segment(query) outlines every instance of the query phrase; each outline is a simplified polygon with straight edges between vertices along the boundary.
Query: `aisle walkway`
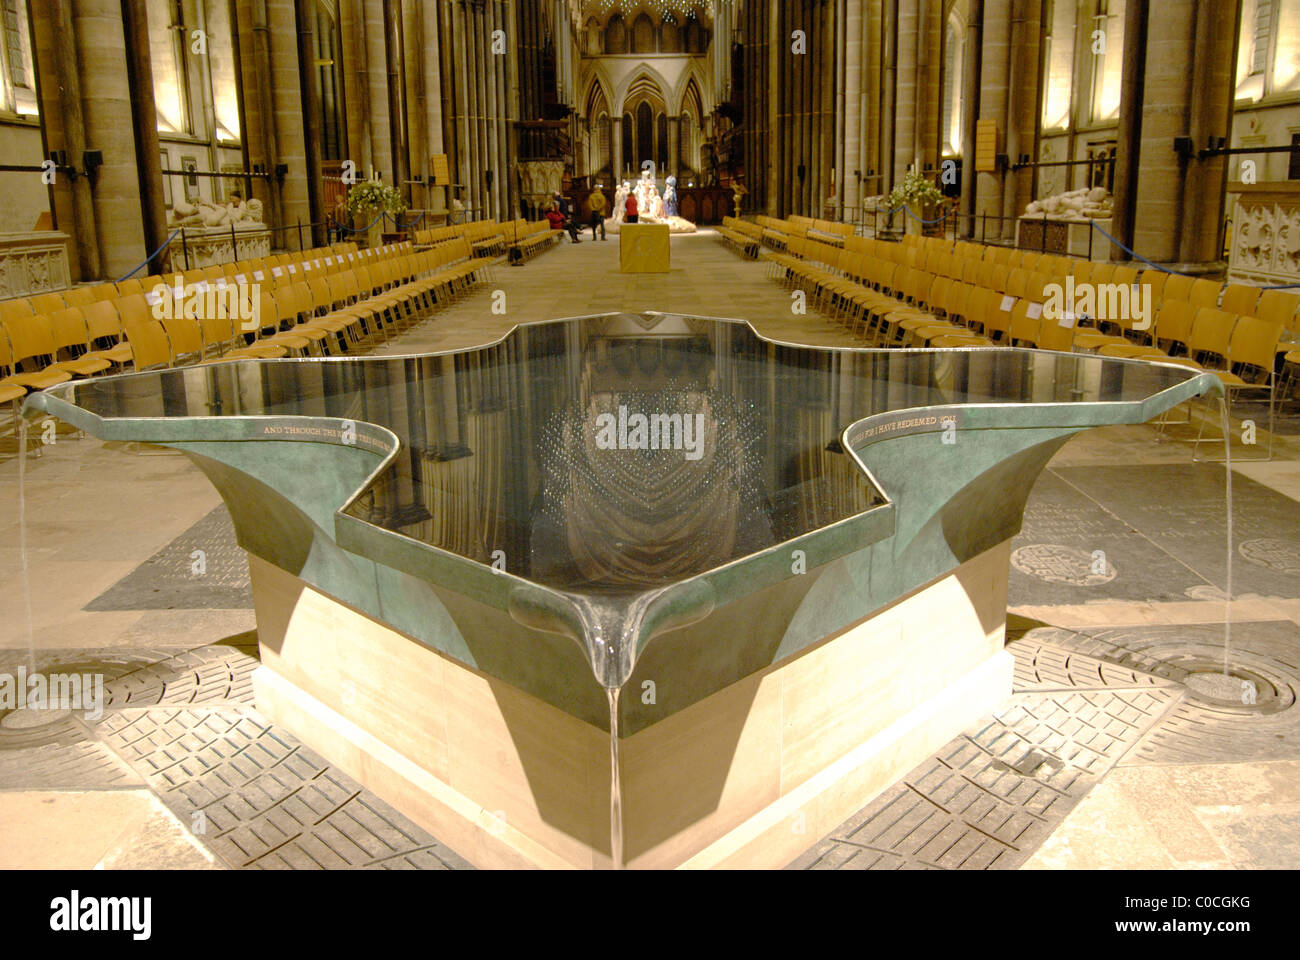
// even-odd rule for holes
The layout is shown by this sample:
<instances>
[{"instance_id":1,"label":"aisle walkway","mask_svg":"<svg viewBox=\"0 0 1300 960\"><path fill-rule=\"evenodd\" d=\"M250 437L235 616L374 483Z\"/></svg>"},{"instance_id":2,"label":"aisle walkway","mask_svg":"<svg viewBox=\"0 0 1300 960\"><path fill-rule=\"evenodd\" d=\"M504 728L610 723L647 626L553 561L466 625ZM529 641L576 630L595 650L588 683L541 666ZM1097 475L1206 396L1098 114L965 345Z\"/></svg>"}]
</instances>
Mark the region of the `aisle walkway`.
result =
<instances>
[{"instance_id":1,"label":"aisle walkway","mask_svg":"<svg viewBox=\"0 0 1300 960\"><path fill-rule=\"evenodd\" d=\"M837 325L811 311L806 316L792 313L790 296L779 285L765 278L766 264L742 259L718 242L712 231L704 231L671 239L671 271L666 274L620 274L618 236L592 243L589 230L578 245L565 242L517 268L498 263L492 281L481 286L473 296L431 319L379 353L410 352L464 348L501 335L517 323L619 311L679 312L749 320L764 336L826 346L861 346ZM505 315L493 314L494 291L505 292Z\"/></svg>"}]
</instances>

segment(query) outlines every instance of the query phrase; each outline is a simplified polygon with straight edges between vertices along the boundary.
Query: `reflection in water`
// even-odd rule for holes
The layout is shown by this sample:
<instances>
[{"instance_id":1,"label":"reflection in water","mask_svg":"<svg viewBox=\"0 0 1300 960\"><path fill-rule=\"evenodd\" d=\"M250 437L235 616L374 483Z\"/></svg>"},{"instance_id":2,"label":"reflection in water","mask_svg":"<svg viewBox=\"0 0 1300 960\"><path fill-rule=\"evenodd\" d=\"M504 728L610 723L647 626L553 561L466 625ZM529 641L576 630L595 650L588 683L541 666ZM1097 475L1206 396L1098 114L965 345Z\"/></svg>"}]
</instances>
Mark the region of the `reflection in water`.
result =
<instances>
[{"instance_id":1,"label":"reflection in water","mask_svg":"<svg viewBox=\"0 0 1300 960\"><path fill-rule=\"evenodd\" d=\"M508 571L568 592L615 596L664 586L856 514L884 501L839 447L837 438L846 425L873 413L908 407L953 403L1114 401L1142 399L1191 375L1183 370L1114 362L1100 357L1025 351L829 351L764 343L744 324L662 315L616 315L522 327L502 344L467 353L409 358L306 361L249 361L82 382L55 389L78 405L106 417L293 415L331 417L383 424L402 438L401 454L349 510L361 519L484 563L502 555Z\"/></svg>"}]
</instances>

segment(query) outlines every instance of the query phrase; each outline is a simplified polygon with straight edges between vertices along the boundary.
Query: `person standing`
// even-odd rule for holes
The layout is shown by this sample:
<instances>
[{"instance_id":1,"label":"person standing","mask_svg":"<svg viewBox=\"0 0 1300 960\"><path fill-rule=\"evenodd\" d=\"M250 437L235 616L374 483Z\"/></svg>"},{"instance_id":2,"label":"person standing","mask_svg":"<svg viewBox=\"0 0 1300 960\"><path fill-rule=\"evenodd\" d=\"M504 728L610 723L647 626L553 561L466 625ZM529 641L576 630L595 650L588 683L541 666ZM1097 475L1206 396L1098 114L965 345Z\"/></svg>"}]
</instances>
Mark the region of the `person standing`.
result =
<instances>
[{"instance_id":1,"label":"person standing","mask_svg":"<svg viewBox=\"0 0 1300 960\"><path fill-rule=\"evenodd\" d=\"M589 195L589 202L591 217L592 241L596 240L597 227L599 227L601 241L606 240L604 223L605 217L606 201L602 190L597 189Z\"/></svg>"},{"instance_id":2,"label":"person standing","mask_svg":"<svg viewBox=\"0 0 1300 960\"><path fill-rule=\"evenodd\" d=\"M634 193L630 193L625 202L625 222L630 223L638 223L638 206L637 199Z\"/></svg>"}]
</instances>

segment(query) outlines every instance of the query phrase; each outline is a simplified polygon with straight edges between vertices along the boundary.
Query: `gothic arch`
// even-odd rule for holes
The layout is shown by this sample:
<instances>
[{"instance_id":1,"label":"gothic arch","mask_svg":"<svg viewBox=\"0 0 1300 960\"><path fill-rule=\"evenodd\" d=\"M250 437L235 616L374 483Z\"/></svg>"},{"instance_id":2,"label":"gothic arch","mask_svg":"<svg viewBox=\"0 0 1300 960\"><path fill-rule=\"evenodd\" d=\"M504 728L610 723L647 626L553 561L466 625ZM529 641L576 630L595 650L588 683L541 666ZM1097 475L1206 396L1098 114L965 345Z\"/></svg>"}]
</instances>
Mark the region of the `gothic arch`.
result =
<instances>
[{"instance_id":1,"label":"gothic arch","mask_svg":"<svg viewBox=\"0 0 1300 960\"><path fill-rule=\"evenodd\" d=\"M626 112L642 99L650 99L658 110L665 111L670 98L664 93L670 88L660 74L648 64L641 64L626 82L618 99L620 113Z\"/></svg>"}]
</instances>

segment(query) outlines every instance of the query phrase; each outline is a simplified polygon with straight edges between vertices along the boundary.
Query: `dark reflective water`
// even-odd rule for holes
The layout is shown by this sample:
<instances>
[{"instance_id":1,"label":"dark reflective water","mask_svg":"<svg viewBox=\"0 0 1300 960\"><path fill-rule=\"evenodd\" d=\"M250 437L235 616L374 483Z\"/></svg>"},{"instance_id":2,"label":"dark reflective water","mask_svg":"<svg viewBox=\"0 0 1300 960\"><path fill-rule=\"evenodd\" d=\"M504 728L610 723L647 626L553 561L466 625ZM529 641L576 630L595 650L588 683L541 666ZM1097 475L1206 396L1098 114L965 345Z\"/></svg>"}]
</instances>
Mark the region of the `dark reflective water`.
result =
<instances>
[{"instance_id":1,"label":"dark reflective water","mask_svg":"<svg viewBox=\"0 0 1300 960\"><path fill-rule=\"evenodd\" d=\"M1190 372L1087 356L1016 351L824 351L766 344L744 324L671 316L620 315L526 326L501 345L456 355L316 361L250 361L89 381L53 391L104 417L319 416L380 423L402 438L399 458L348 510L359 518L486 564L497 559L511 572L566 591L623 595L668 584L856 514L884 501L836 440L847 425L873 413L916 406L995 402L1137 401L1189 378Z\"/></svg>"}]
</instances>

